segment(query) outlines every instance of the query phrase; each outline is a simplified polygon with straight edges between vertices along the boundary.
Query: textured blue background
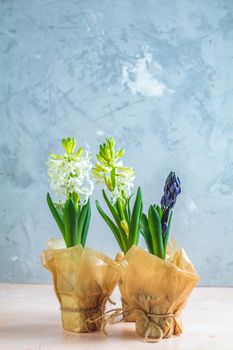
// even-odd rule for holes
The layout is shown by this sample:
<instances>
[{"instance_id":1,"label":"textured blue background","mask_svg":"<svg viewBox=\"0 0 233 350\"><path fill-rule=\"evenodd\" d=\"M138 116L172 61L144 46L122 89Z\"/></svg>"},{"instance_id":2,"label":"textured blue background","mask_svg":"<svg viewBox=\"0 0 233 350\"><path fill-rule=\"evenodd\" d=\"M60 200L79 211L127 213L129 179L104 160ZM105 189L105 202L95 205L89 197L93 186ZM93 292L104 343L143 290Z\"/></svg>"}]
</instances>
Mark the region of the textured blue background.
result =
<instances>
[{"instance_id":1,"label":"textured blue background","mask_svg":"<svg viewBox=\"0 0 233 350\"><path fill-rule=\"evenodd\" d=\"M142 185L146 205L160 199L164 180L171 169L175 170L182 180L183 191L175 209L172 234L186 250L201 276L201 283L205 285L233 285L233 234L232 230L233 158L233 2L221 0L173 0L169 1L155 0L108 0L97 1L9 0L0 2L0 83L1 133L0 137L1 155L1 185L0 198L1 204L0 277L2 281L40 282L49 280L50 276L40 265L39 255L45 244L46 240L59 234L46 205L45 194L49 190L45 162L50 151L61 152L60 139L64 136L76 136L80 144L88 143L95 155L98 145L105 136L114 136L120 146L125 147L127 164L136 167L137 183ZM112 235L99 217L93 205L93 219L89 237L89 245L114 256L118 249ZM98 198L100 189L96 189L92 199Z\"/></svg>"}]
</instances>

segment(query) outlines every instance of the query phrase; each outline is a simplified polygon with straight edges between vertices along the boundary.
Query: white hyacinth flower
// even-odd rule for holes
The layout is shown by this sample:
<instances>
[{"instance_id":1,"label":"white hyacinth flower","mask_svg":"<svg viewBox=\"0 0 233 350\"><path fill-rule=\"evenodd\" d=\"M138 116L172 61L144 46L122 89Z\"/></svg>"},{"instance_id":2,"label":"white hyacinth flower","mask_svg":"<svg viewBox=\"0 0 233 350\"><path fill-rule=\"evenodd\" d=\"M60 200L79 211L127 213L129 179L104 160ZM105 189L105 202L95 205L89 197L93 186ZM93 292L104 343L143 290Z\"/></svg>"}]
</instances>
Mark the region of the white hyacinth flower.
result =
<instances>
[{"instance_id":1,"label":"white hyacinth flower","mask_svg":"<svg viewBox=\"0 0 233 350\"><path fill-rule=\"evenodd\" d=\"M135 175L135 171L131 168L127 168L126 171L123 167L120 169L118 169L118 172L116 176L116 182L115 187L112 193L112 199L114 203L118 198L124 200L125 198L129 198L132 192L132 188L134 187Z\"/></svg>"},{"instance_id":2,"label":"white hyacinth flower","mask_svg":"<svg viewBox=\"0 0 233 350\"><path fill-rule=\"evenodd\" d=\"M67 152L63 156L51 154L47 162L48 168L48 174L50 178L50 186L55 192L57 196L63 195L67 197L69 196L69 194L75 193L78 195L80 203L84 204L92 194L94 188L94 184L90 177L92 165L90 160L91 156L89 152L87 151L84 153L82 148L75 153L67 147L67 148L63 145ZM74 145L73 149L76 147Z\"/></svg>"}]
</instances>

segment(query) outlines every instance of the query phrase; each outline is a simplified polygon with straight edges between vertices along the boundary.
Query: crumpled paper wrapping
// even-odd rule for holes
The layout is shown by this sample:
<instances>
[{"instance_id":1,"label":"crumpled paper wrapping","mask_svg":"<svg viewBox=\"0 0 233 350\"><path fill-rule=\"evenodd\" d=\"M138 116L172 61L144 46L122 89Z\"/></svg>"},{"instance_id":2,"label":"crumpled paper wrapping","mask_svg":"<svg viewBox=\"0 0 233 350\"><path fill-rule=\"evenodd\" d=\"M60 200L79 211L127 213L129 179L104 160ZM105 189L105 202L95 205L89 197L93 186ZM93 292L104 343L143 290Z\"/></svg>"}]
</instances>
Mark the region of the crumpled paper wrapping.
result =
<instances>
[{"instance_id":1,"label":"crumpled paper wrapping","mask_svg":"<svg viewBox=\"0 0 233 350\"><path fill-rule=\"evenodd\" d=\"M134 311L130 312L126 311L129 310L129 307L126 301L121 297L122 308L125 312L123 314L123 320L126 322L135 322L136 320L136 312ZM115 262L116 261L119 263L124 260L125 255L124 254L123 252L118 252L115 258ZM122 282L120 278L118 283L119 287L121 283Z\"/></svg>"},{"instance_id":2,"label":"crumpled paper wrapping","mask_svg":"<svg viewBox=\"0 0 233 350\"><path fill-rule=\"evenodd\" d=\"M41 255L42 265L52 273L55 292L61 306L62 321L64 329L69 331L80 332L94 331L100 329L103 318L98 318L104 314L106 302L112 293L118 281L119 275L119 264L101 253L88 248L84 248L80 245L74 247L62 249L52 249L44 250ZM60 247L60 244L54 244Z\"/></svg>"},{"instance_id":3,"label":"crumpled paper wrapping","mask_svg":"<svg viewBox=\"0 0 233 350\"><path fill-rule=\"evenodd\" d=\"M138 247L134 246L129 250L120 264L121 273L119 286L122 297L126 302L130 310L134 310L136 318L136 332L147 340L155 341L160 339L182 334L182 326L180 318L181 313L191 292L199 280L199 277L196 272L194 267L183 249L178 250L176 244L173 240L168 248L166 261L155 256Z\"/></svg>"}]
</instances>

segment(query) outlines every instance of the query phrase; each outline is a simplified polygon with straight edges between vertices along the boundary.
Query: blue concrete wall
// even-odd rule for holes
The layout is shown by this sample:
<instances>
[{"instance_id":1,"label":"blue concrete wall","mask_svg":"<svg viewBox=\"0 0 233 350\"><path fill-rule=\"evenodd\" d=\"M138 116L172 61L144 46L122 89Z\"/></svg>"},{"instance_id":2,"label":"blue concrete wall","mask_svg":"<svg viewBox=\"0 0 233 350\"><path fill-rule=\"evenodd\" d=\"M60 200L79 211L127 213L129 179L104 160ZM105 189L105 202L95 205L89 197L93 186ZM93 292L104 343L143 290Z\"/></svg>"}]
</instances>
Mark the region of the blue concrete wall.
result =
<instances>
[{"instance_id":1,"label":"blue concrete wall","mask_svg":"<svg viewBox=\"0 0 233 350\"><path fill-rule=\"evenodd\" d=\"M50 280L49 274L41 268L39 255L48 238L60 235L46 206L45 195L49 189L45 161L50 151L61 152L60 139L64 136L75 136L81 144L88 143L95 155L98 145L105 136L114 136L119 145L126 148L126 163L135 166L138 184L142 186L146 205L160 199L164 180L171 169L176 171L181 178L183 190L176 207L171 235L184 247L196 266L204 285L233 285L233 234L232 230L233 214L233 115L233 2L225 0L167 0L104 0L100 1L54 0L1 0L0 5L0 56L1 160L0 164L1 186L0 198L1 204L0 274L2 281L41 282ZM93 204L93 219L88 242L90 246L114 256L118 249L112 235L98 215ZM100 189L96 189L92 199L98 198Z\"/></svg>"}]
</instances>

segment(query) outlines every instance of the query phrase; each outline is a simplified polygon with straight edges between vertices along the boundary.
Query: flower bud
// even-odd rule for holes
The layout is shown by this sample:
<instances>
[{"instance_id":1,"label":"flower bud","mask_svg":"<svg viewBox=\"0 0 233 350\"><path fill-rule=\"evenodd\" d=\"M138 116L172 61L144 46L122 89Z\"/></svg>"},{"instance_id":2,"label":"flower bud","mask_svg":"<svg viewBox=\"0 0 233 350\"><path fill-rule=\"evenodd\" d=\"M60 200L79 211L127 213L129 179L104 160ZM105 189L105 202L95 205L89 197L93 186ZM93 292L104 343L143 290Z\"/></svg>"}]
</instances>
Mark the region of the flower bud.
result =
<instances>
[{"instance_id":1,"label":"flower bud","mask_svg":"<svg viewBox=\"0 0 233 350\"><path fill-rule=\"evenodd\" d=\"M177 196L181 193L181 189L179 177L176 176L174 172L170 172L170 173L166 180L164 188L164 193L161 199L161 206L163 211L166 209L170 209L174 207L176 200Z\"/></svg>"},{"instance_id":2,"label":"flower bud","mask_svg":"<svg viewBox=\"0 0 233 350\"><path fill-rule=\"evenodd\" d=\"M62 139L62 144L64 148L68 155L71 155L73 152L76 146L76 142L73 136L71 139L69 136L68 138L64 139Z\"/></svg>"}]
</instances>

